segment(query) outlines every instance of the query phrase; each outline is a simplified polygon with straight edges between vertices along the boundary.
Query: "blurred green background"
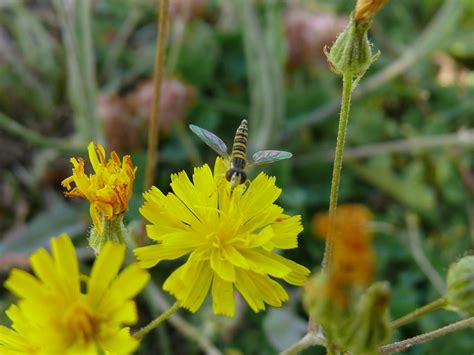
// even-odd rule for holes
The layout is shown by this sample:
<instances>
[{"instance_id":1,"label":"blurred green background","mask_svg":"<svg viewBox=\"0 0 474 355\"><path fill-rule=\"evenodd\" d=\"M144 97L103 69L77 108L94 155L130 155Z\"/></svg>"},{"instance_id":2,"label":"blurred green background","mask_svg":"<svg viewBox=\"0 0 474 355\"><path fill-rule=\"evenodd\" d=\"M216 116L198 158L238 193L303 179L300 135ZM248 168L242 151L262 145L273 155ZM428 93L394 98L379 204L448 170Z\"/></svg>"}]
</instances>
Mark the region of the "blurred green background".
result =
<instances>
[{"instance_id":1,"label":"blurred green background","mask_svg":"<svg viewBox=\"0 0 474 355\"><path fill-rule=\"evenodd\" d=\"M371 42L381 53L354 93L349 124L339 203L362 203L373 211L378 280L388 280L392 287L391 315L394 319L440 296L449 264L472 252L474 233L474 0L392 0L377 14L370 32ZM85 201L65 200L59 182L70 174L69 156L86 155L85 148L91 139L123 154L130 154L139 171L127 218L133 224L138 220L145 166L147 124L152 97L152 79L156 31L156 3L151 0L54 1L4 0L0 2L0 250L1 277L3 282L12 266L27 267L27 255L38 247L48 244L48 237L66 232L75 237L86 265L91 263L84 236L90 223ZM159 160L155 185L167 191L171 174L215 159L215 153L195 138L186 126L191 123L213 131L229 144L242 117L250 121L250 151L273 148L293 151L294 158L265 168L284 190L279 202L291 214L302 214L305 227L298 249L287 253L289 257L315 270L322 260L323 244L312 232L311 216L328 208L333 153L337 129L341 79L330 71L322 50L343 30L355 1L329 0L274 1L172 0L161 110ZM213 317L208 306L195 315L182 314L227 354L273 354L294 342L305 333L306 317L300 303L300 290L292 289L290 302L283 308L255 315L244 306L241 316L231 320ZM158 329L158 336L147 338L139 353L200 353L198 347L168 324ZM409 354L473 354L473 330L465 330L410 349ZM391 340L403 339L438 328L463 317L453 312L439 311L402 328ZM139 300L142 323L154 316L152 299ZM158 285L175 266L168 262L155 273ZM0 296L0 306L4 311L13 300L4 289ZM306 354L324 353L323 349L311 348Z\"/></svg>"}]
</instances>

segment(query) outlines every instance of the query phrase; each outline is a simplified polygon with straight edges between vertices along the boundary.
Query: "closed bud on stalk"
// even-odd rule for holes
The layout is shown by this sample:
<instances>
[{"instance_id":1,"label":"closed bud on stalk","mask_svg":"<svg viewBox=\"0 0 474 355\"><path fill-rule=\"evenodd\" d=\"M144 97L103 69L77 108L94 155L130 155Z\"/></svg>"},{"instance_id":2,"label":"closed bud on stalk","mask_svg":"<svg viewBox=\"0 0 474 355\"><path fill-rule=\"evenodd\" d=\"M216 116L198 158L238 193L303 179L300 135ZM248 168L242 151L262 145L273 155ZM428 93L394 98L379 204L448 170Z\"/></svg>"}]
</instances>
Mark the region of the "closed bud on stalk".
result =
<instances>
[{"instance_id":1,"label":"closed bud on stalk","mask_svg":"<svg viewBox=\"0 0 474 355\"><path fill-rule=\"evenodd\" d=\"M335 339L337 344L342 348L354 354L362 354L366 355L373 354L377 354L377 348L389 339L391 331L388 310L390 295L390 289L388 283L384 282L378 282L370 286L360 298L351 318L339 331Z\"/></svg>"},{"instance_id":2,"label":"closed bud on stalk","mask_svg":"<svg viewBox=\"0 0 474 355\"><path fill-rule=\"evenodd\" d=\"M118 215L109 220L103 215L100 222L101 223L101 227L100 231L94 224L92 227L89 238L89 245L94 251L97 256L105 245L108 240L116 244L126 244L126 236L128 233L126 228L123 222L123 213L122 215Z\"/></svg>"},{"instance_id":3,"label":"closed bud on stalk","mask_svg":"<svg viewBox=\"0 0 474 355\"><path fill-rule=\"evenodd\" d=\"M447 290L446 297L448 304L448 308L466 312L473 316L474 312L474 256L466 256L450 266L447 277Z\"/></svg>"},{"instance_id":4,"label":"closed bud on stalk","mask_svg":"<svg viewBox=\"0 0 474 355\"><path fill-rule=\"evenodd\" d=\"M373 55L367 35L368 30L371 24L371 20L360 22L355 21L352 15L349 23L345 30L338 37L328 52L326 47L325 52L329 62L334 72L340 75L347 73L357 76L362 76L373 62L379 57L380 51Z\"/></svg>"}]
</instances>

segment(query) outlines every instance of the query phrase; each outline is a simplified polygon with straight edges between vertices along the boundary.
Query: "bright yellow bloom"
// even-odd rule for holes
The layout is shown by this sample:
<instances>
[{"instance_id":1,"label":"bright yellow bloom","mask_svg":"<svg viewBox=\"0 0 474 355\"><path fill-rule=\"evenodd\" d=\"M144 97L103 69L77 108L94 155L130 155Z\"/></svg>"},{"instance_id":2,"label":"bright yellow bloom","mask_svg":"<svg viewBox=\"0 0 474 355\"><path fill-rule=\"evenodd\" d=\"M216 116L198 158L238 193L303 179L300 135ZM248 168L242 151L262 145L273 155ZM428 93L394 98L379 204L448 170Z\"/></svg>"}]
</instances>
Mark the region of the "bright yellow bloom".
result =
<instances>
[{"instance_id":1,"label":"bright yellow bloom","mask_svg":"<svg viewBox=\"0 0 474 355\"><path fill-rule=\"evenodd\" d=\"M89 158L95 173L89 175L85 173L85 163L83 159L70 158L73 168L73 175L62 181L62 185L66 187L68 192L64 193L68 196L77 196L86 199L90 202L90 214L95 227L100 234L102 234L102 226L101 219L106 217L109 221L114 217L122 214L128 209L128 202L132 193L133 185L136 169L133 164L129 155L124 156L121 162L116 152L111 152L111 157L107 162L104 148L99 144L94 145L92 141L88 147ZM71 188L73 181L76 186Z\"/></svg>"},{"instance_id":2,"label":"bright yellow bloom","mask_svg":"<svg viewBox=\"0 0 474 355\"><path fill-rule=\"evenodd\" d=\"M129 328L122 326L136 323L137 319L136 305L132 298L141 291L149 279L149 275L134 263L119 273L125 254L125 246L119 244L107 243L102 252L95 261L89 278L80 274L73 244L66 234L51 240L51 255L42 247L30 257L31 266L37 277L22 270L14 269L5 284L6 288L21 298L16 305L12 305L6 312L12 323L12 329L0 325L0 354L32 353L43 354L94 354L106 352L125 354L131 352L138 346L138 341L130 335ZM85 279L85 287L81 289L81 281Z\"/></svg>"},{"instance_id":3,"label":"bright yellow bloom","mask_svg":"<svg viewBox=\"0 0 474 355\"><path fill-rule=\"evenodd\" d=\"M227 168L221 158L217 158L213 175L208 165L195 169L192 183L184 171L172 176L171 186L174 192L166 195L154 187L143 195L146 201L140 210L143 216L151 222L147 227L148 236L158 243L133 250L142 267L149 268L164 260L171 260L190 254L186 263L173 272L163 285L164 289L174 295L181 302L181 306L195 312L201 305L211 288L214 313L233 317L235 311L234 296L234 286L255 312L265 309L265 303L279 308L288 298L287 291L272 278L280 278L294 285L303 285L310 270L275 253L273 249L291 249L297 247L297 235L302 231L301 216L290 216L283 214L283 209L274 203L282 191L275 184L275 179L262 173L245 189L245 185L239 185L232 191L224 176Z\"/></svg>"}]
</instances>

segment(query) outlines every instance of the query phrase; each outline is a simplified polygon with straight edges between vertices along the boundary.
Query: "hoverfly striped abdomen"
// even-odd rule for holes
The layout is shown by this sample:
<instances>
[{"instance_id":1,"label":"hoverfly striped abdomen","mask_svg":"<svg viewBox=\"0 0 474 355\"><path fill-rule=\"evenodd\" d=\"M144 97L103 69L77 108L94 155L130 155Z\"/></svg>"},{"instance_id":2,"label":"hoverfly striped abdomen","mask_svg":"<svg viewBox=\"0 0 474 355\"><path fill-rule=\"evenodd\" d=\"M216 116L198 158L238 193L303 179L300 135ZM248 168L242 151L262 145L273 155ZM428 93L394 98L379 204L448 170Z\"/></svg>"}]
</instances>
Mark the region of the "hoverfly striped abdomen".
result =
<instances>
[{"instance_id":1,"label":"hoverfly striped abdomen","mask_svg":"<svg viewBox=\"0 0 474 355\"><path fill-rule=\"evenodd\" d=\"M247 120L243 119L236 132L233 145L231 155L230 168L226 174L226 179L231 182L231 185L234 186L244 183L247 179L245 168L247 164L247 157L246 150L247 152L248 130L248 125Z\"/></svg>"}]
</instances>

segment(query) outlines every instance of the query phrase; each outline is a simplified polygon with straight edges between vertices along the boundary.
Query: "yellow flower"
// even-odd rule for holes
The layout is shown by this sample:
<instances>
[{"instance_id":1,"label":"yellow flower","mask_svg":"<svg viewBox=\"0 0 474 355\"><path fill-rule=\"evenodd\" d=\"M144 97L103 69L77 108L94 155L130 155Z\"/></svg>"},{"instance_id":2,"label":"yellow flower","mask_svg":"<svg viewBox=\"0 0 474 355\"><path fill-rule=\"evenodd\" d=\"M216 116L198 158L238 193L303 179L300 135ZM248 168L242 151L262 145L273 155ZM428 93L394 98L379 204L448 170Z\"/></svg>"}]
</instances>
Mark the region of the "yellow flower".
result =
<instances>
[{"instance_id":1,"label":"yellow flower","mask_svg":"<svg viewBox=\"0 0 474 355\"><path fill-rule=\"evenodd\" d=\"M107 162L104 148L99 144L94 145L92 141L88 147L89 158L95 173L87 175L85 172L85 161L81 158L71 158L71 162L73 166L73 175L62 181L62 185L67 188L68 192L64 193L68 196L77 196L86 199L90 202L90 213L95 227L101 236L103 228L101 221L104 217L110 221L113 217L121 215L127 210L130 197L132 192L136 169L133 164L129 155L124 156L121 162L116 152L111 152L111 157ZM76 186L71 188L73 181Z\"/></svg>"},{"instance_id":2,"label":"yellow flower","mask_svg":"<svg viewBox=\"0 0 474 355\"><path fill-rule=\"evenodd\" d=\"M275 253L273 249L291 249L297 247L297 235L302 231L301 216L290 216L283 214L283 209L274 203L282 191L275 185L275 179L262 173L245 189L244 185L237 186L232 191L224 176L227 169L222 159L217 158L213 175L208 165L195 169L192 183L185 172L172 176L171 186L174 192L166 195L154 187L143 195L146 201L140 210L144 217L152 223L147 226L148 236L158 243L133 250L141 267L150 268L163 260L172 260L190 254L186 263L173 272L163 285L164 289L172 294L181 302L181 306L195 312L202 304L207 294L211 289L214 313L233 317L235 311L234 296L234 286L255 312L265 309L265 303L279 308L288 298L287 291L272 278L280 278L294 285L303 285L310 270Z\"/></svg>"},{"instance_id":3,"label":"yellow flower","mask_svg":"<svg viewBox=\"0 0 474 355\"><path fill-rule=\"evenodd\" d=\"M129 328L122 326L136 323L137 319L136 305L132 298L138 294L148 281L149 275L134 263L119 273L125 254L125 246L108 242L95 261L89 278L80 275L78 264L73 244L66 234L51 240L52 255L42 248L35 252L30 258L31 265L36 277L22 270L14 269L4 286L20 298L17 305L12 305L6 312L12 323L12 329L0 325L0 354L12 353L65 354L70 353L93 354L106 352L117 353L130 353L137 347L138 341L130 335ZM85 280L86 292L82 291L80 280Z\"/></svg>"}]
</instances>

